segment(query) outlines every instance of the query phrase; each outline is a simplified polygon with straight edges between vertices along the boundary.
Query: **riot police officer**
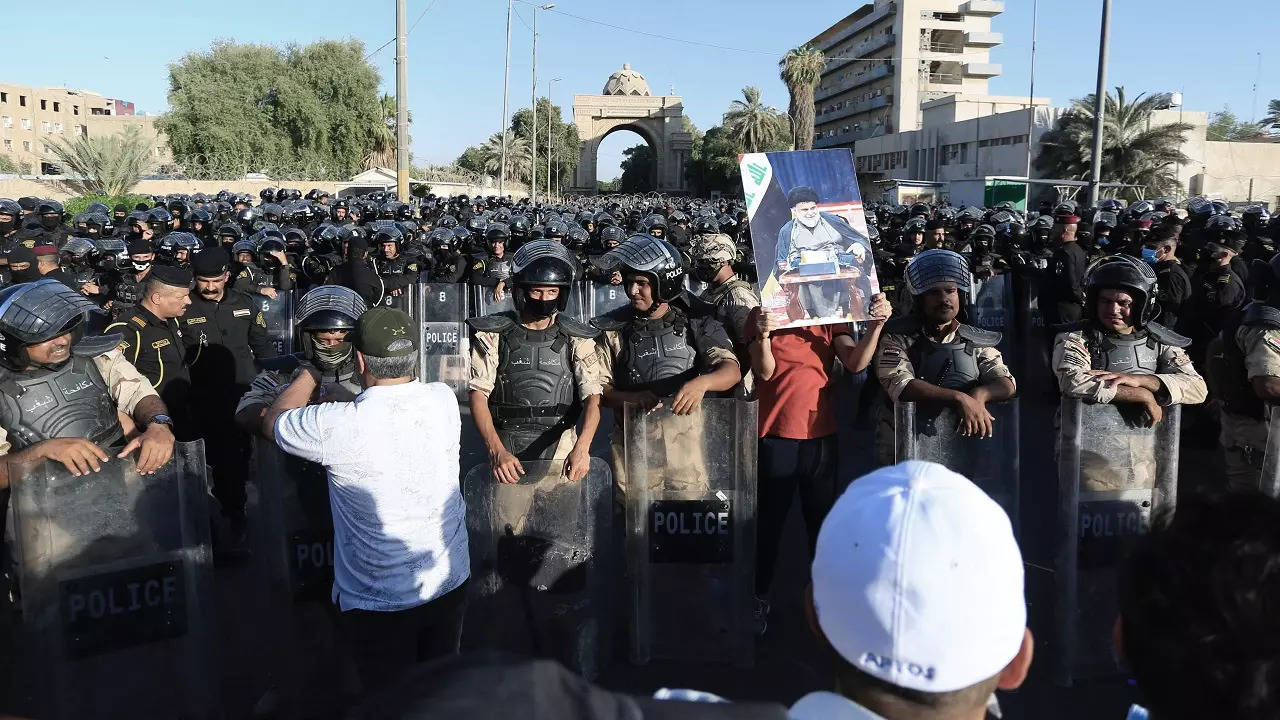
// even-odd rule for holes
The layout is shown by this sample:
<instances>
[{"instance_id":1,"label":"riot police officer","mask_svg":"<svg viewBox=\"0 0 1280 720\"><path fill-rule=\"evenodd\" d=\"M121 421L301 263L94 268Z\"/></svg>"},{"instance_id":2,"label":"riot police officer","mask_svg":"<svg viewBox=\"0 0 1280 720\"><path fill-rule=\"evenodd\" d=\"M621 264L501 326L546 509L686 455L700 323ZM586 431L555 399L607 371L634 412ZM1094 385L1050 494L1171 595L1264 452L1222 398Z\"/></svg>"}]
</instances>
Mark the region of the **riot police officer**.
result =
<instances>
[{"instance_id":1,"label":"riot police officer","mask_svg":"<svg viewBox=\"0 0 1280 720\"><path fill-rule=\"evenodd\" d=\"M431 264L427 275L432 282L459 283L468 269L467 258L458 250L459 240L454 228L439 227L431 231L428 239L431 256Z\"/></svg>"},{"instance_id":2,"label":"riot police officer","mask_svg":"<svg viewBox=\"0 0 1280 720\"><path fill-rule=\"evenodd\" d=\"M190 395L191 377L185 362L185 350L177 320L192 302L189 295L192 284L191 270L154 264L142 285L138 304L121 312L116 321L105 328L108 332L115 330L124 337L118 346L125 356L150 383L170 410L175 420L175 433L179 439L185 440L196 437L190 414Z\"/></svg>"},{"instance_id":3,"label":"riot police officer","mask_svg":"<svg viewBox=\"0 0 1280 720\"><path fill-rule=\"evenodd\" d=\"M249 438L232 423L237 399L244 393L255 374L254 362L274 355L268 336L264 317L249 294L229 287L230 260L223 248L213 247L196 254L192 266L196 285L190 294L191 305L178 321L193 385L190 399L199 412L194 413L198 435L204 439L213 482L213 492L230 524L233 545L244 530L245 480L248 473Z\"/></svg>"},{"instance_id":4,"label":"riot police officer","mask_svg":"<svg viewBox=\"0 0 1280 720\"><path fill-rule=\"evenodd\" d=\"M1171 226L1162 224L1154 228L1146 238L1142 250L1142 259L1153 266L1157 277L1157 299L1161 312L1155 319L1164 327L1173 329L1179 326L1183 305L1188 302L1192 294L1191 281L1177 256L1178 241L1176 232Z\"/></svg>"},{"instance_id":5,"label":"riot police officer","mask_svg":"<svg viewBox=\"0 0 1280 720\"><path fill-rule=\"evenodd\" d=\"M380 254L374 258L374 268L382 279L384 296L399 296L417 281L419 270L418 261L408 257L401 252L401 246L405 239L399 228L392 226L379 229L373 236L374 245L379 248Z\"/></svg>"},{"instance_id":6,"label":"riot police officer","mask_svg":"<svg viewBox=\"0 0 1280 720\"><path fill-rule=\"evenodd\" d=\"M505 224L493 223L485 231L485 240L488 250L487 256L473 258L467 281L472 286L486 289L493 301L502 301L506 288L506 284L511 272L511 261L506 252L506 245L510 239L510 230Z\"/></svg>"},{"instance_id":7,"label":"riot police officer","mask_svg":"<svg viewBox=\"0 0 1280 720\"><path fill-rule=\"evenodd\" d=\"M563 315L577 274L577 265L567 248L551 240L528 241L513 257L512 296L516 310L467 320L473 331L469 385L472 416L487 447L495 480L514 484L524 472L520 460L552 460L565 462L565 474L572 481L580 480L589 471L589 449L600 419L601 380L595 342L600 330ZM580 435L575 432L580 416L584 427Z\"/></svg>"},{"instance_id":8,"label":"riot police officer","mask_svg":"<svg viewBox=\"0 0 1280 720\"><path fill-rule=\"evenodd\" d=\"M985 405L1011 398L1015 391L1015 381L996 346L1001 340L1000 333L983 330L964 323L972 281L967 262L958 252L935 249L917 254L905 268L906 284L915 301L912 313L886 322L876 354L876 373L890 401L929 402L953 406L961 418L958 432L965 436L991 437L994 419ZM887 403L882 407L876 435L877 462L883 466L895 462L893 413Z\"/></svg>"},{"instance_id":9,"label":"riot police officer","mask_svg":"<svg viewBox=\"0 0 1280 720\"><path fill-rule=\"evenodd\" d=\"M1101 257L1089 267L1084 278L1086 318L1069 326L1055 337L1052 363L1062 395L1096 403L1138 405L1143 412L1139 421L1151 427L1163 418L1162 407L1174 404L1196 404L1204 401L1207 391L1205 382L1193 366L1185 350L1190 340L1155 322L1158 311L1155 271L1147 264L1126 255Z\"/></svg>"},{"instance_id":10,"label":"riot police officer","mask_svg":"<svg viewBox=\"0 0 1280 720\"><path fill-rule=\"evenodd\" d=\"M727 235L716 234L709 236L698 236L698 241L692 246L693 274L699 281L709 284L700 299L715 306L715 316L724 326L738 354L740 364L744 369L748 368L745 337L747 317L751 310L761 304L753 288L733 273L733 264L737 251L736 245Z\"/></svg>"},{"instance_id":11,"label":"riot police officer","mask_svg":"<svg viewBox=\"0 0 1280 720\"><path fill-rule=\"evenodd\" d=\"M1055 217L1051 226L1051 236L1057 243L1050 262L1049 271L1051 277L1050 288L1053 299L1053 324L1061 324L1078 321L1081 317L1081 302L1083 298L1083 277L1088 264L1088 255L1076 240L1076 232L1079 218L1073 214ZM1041 218L1036 222L1041 222L1047 218Z\"/></svg>"},{"instance_id":12,"label":"riot police officer","mask_svg":"<svg viewBox=\"0 0 1280 720\"><path fill-rule=\"evenodd\" d=\"M730 339L712 306L683 290L684 271L678 250L668 242L646 235L635 235L601 258L602 268L619 270L631 304L592 320L593 325L604 331L602 342L603 402L616 410L630 403L650 410L664 405L677 416L694 414L706 393L730 391L741 379L741 371ZM683 490L705 487L706 475L698 449L690 444L698 439L694 425L674 433L667 448L667 473ZM618 426L611 437L619 502L626 487L620 416Z\"/></svg>"},{"instance_id":13,"label":"riot police officer","mask_svg":"<svg viewBox=\"0 0 1280 720\"><path fill-rule=\"evenodd\" d=\"M86 314L101 311L84 297L54 279L43 279L0 290L0 334L4 345L0 357L0 452L8 462L0 463L0 487L7 488L9 463L33 462L46 459L61 463L76 476L96 471L108 460L107 449L120 458L139 448L138 471L147 475L167 463L173 452L174 438L166 408L157 394L116 349L120 335L85 336ZM120 412L132 419L129 430L121 425Z\"/></svg>"}]
</instances>

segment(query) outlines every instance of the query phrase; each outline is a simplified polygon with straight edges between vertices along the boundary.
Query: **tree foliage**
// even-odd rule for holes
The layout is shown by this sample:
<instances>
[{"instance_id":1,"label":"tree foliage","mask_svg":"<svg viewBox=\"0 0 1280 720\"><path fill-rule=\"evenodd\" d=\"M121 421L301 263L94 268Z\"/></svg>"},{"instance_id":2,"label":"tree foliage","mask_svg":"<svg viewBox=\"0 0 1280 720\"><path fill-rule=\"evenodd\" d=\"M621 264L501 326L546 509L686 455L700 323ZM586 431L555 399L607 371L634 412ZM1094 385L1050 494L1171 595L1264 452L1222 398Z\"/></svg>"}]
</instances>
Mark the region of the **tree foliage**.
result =
<instances>
[{"instance_id":1,"label":"tree foliage","mask_svg":"<svg viewBox=\"0 0 1280 720\"><path fill-rule=\"evenodd\" d=\"M92 203L103 203L112 209L117 205L125 205L131 212L139 203L146 203L149 207L153 202L148 196L138 195L104 195L93 193L73 197L63 202L64 211L73 216L85 210Z\"/></svg>"},{"instance_id":2,"label":"tree foliage","mask_svg":"<svg viewBox=\"0 0 1280 720\"><path fill-rule=\"evenodd\" d=\"M1189 160L1181 151L1185 133L1192 129L1188 123L1151 125L1150 118L1155 109L1168 106L1168 94L1139 95L1129 100L1123 87L1117 87L1115 94L1108 93L1104 100L1103 148L1101 174L1102 181L1145 186L1148 195L1171 194L1177 186L1176 166ZM1040 151L1034 163L1036 168L1052 178L1084 180L1090 176L1094 131L1094 95L1072 101L1072 106L1040 140Z\"/></svg>"},{"instance_id":3,"label":"tree foliage","mask_svg":"<svg viewBox=\"0 0 1280 720\"><path fill-rule=\"evenodd\" d=\"M1214 112L1210 116L1206 138L1211 141L1248 141L1258 139L1263 133L1261 128L1266 127L1266 117L1261 124L1257 124L1241 120L1228 107L1224 107L1221 111Z\"/></svg>"},{"instance_id":4,"label":"tree foliage","mask_svg":"<svg viewBox=\"0 0 1280 720\"><path fill-rule=\"evenodd\" d=\"M347 178L361 171L370 157L386 150L387 119L377 91L380 79L376 69L364 59L365 47L359 40L317 42L306 46L289 45L282 48L218 41L206 52L188 54L170 68L169 110L157 124L167 135L178 164L191 165L212 162L215 157L230 165L241 164L249 172L290 164L306 166L325 178Z\"/></svg>"},{"instance_id":5,"label":"tree foliage","mask_svg":"<svg viewBox=\"0 0 1280 720\"><path fill-rule=\"evenodd\" d=\"M97 193L111 196L128 194L153 164L151 145L137 126L128 126L120 133L109 136L77 136L70 140L51 138L50 149L67 178L63 182L82 194Z\"/></svg>"},{"instance_id":6,"label":"tree foliage","mask_svg":"<svg viewBox=\"0 0 1280 720\"><path fill-rule=\"evenodd\" d=\"M793 145L796 150L811 150L814 139L814 124L815 114L814 93L826 64L826 58L821 50L807 44L790 50L780 61L780 77L787 86L790 97L788 112L794 132Z\"/></svg>"},{"instance_id":7,"label":"tree foliage","mask_svg":"<svg viewBox=\"0 0 1280 720\"><path fill-rule=\"evenodd\" d=\"M5 154L0 154L0 173L11 174L29 174L30 170L29 166L22 164Z\"/></svg>"},{"instance_id":8,"label":"tree foliage","mask_svg":"<svg viewBox=\"0 0 1280 720\"><path fill-rule=\"evenodd\" d=\"M786 117L762 102L760 89L752 85L742 88L743 100L733 100L723 117L722 123L729 135L743 148L748 152L762 152L784 140L786 146L790 145L790 131L789 122Z\"/></svg>"},{"instance_id":9,"label":"tree foliage","mask_svg":"<svg viewBox=\"0 0 1280 720\"><path fill-rule=\"evenodd\" d=\"M654 189L653 177L654 167L654 159L652 150L647 143L642 143L623 150L620 166L622 171L619 180L617 190L626 193L633 193L649 191Z\"/></svg>"},{"instance_id":10,"label":"tree foliage","mask_svg":"<svg viewBox=\"0 0 1280 720\"><path fill-rule=\"evenodd\" d=\"M536 177L539 189L546 187L548 129L550 129L553 187L560 188L568 187L579 162L580 141L576 126L564 123L561 116L561 108L544 97L538 99L536 151L537 167ZM533 159L535 155L533 132L533 113L531 108L521 108L512 115L507 137L508 149L507 179L528 183L533 174ZM483 145L467 147L454 163L467 170L497 176L501 161L502 132L493 134Z\"/></svg>"},{"instance_id":11,"label":"tree foliage","mask_svg":"<svg viewBox=\"0 0 1280 720\"><path fill-rule=\"evenodd\" d=\"M1268 104L1266 114L1258 124L1263 128L1270 132L1280 129L1280 99L1271 99Z\"/></svg>"},{"instance_id":12,"label":"tree foliage","mask_svg":"<svg viewBox=\"0 0 1280 720\"><path fill-rule=\"evenodd\" d=\"M791 150L791 138L786 116L769 108L764 108L764 112L772 116L775 127L768 141L756 148L749 150L740 127L736 130L727 123L735 110L751 107L752 97L746 92L755 88L746 88L743 96L748 102L735 100L725 115L726 124L709 128L705 133L700 132L690 124L688 128L693 137L692 147L684 175L696 194L705 196L714 191L729 194L741 194L741 184L739 166L739 155L750 151L771 152ZM760 105L758 93L754 98L756 105Z\"/></svg>"}]
</instances>

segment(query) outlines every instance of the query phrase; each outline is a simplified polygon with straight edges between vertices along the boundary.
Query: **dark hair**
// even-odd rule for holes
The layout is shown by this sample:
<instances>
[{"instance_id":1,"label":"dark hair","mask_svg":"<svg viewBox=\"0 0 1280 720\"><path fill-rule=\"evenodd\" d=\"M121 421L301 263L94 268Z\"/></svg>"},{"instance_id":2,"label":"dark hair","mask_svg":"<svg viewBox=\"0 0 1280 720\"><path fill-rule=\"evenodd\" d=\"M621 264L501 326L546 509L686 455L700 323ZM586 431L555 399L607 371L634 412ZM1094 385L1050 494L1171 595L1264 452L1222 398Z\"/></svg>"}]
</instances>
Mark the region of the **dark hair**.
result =
<instances>
[{"instance_id":1,"label":"dark hair","mask_svg":"<svg viewBox=\"0 0 1280 720\"><path fill-rule=\"evenodd\" d=\"M871 702L880 707L889 706L901 707L905 710L910 708L936 710L961 710L985 706L998 685L1000 674L958 690L938 693L921 691L898 686L863 672L837 656L837 680L841 694L864 704Z\"/></svg>"},{"instance_id":2,"label":"dark hair","mask_svg":"<svg viewBox=\"0 0 1280 720\"><path fill-rule=\"evenodd\" d=\"M1173 515L1158 516L1151 532L1136 543L1119 576L1123 650L1153 717L1169 720L1218 717L1236 720L1260 720L1280 717L1280 501L1256 491L1182 497Z\"/></svg>"},{"instance_id":3,"label":"dark hair","mask_svg":"<svg viewBox=\"0 0 1280 720\"><path fill-rule=\"evenodd\" d=\"M1143 242L1148 245L1153 244L1158 244L1170 241L1176 244L1179 240L1180 231L1172 225L1161 224L1153 226L1148 236Z\"/></svg>"}]
</instances>

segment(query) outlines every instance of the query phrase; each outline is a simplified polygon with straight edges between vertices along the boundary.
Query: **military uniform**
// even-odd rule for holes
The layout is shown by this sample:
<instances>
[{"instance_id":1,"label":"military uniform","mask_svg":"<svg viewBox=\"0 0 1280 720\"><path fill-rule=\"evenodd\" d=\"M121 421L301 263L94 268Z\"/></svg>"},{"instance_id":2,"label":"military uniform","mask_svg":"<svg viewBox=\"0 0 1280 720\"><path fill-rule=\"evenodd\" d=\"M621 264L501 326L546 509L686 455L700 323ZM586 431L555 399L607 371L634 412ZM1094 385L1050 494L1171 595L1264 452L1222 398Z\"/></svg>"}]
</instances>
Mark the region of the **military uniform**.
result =
<instances>
[{"instance_id":1,"label":"military uniform","mask_svg":"<svg viewBox=\"0 0 1280 720\"><path fill-rule=\"evenodd\" d=\"M1215 380L1214 395L1220 402L1220 442L1223 449L1226 480L1233 487L1257 488L1269 437L1267 406L1254 392L1250 382L1255 377L1280 376L1280 310L1261 302L1252 303L1237 317L1228 322L1222 331L1223 346L1209 360L1210 373Z\"/></svg>"},{"instance_id":2,"label":"military uniform","mask_svg":"<svg viewBox=\"0 0 1280 720\"><path fill-rule=\"evenodd\" d=\"M660 319L637 316L629 305L592 321L602 332L602 385L625 391L648 390L660 398L671 398L685 383L725 362L738 362L725 327L715 318L713 306L685 294L668 304L668 310ZM703 424L701 410L685 416L671 415L652 425L657 436L648 439L653 448L666 448L665 462L655 463L648 481L649 487L698 496L709 488L709 479L703 455ZM621 415L619 413L611 442L615 472L616 500L624 499L626 484Z\"/></svg>"},{"instance_id":3,"label":"military uniform","mask_svg":"<svg viewBox=\"0 0 1280 720\"><path fill-rule=\"evenodd\" d=\"M957 322L952 330L937 342L927 336L918 317L908 316L889 320L885 325L876 351L874 363L877 376L889 400L880 407L876 433L876 461L880 466L894 464L896 451L892 405L912 380L918 379L943 388L966 392L974 388L1004 378L1015 381L996 346L1001 340L1000 334Z\"/></svg>"},{"instance_id":4,"label":"military uniform","mask_svg":"<svg viewBox=\"0 0 1280 720\"><path fill-rule=\"evenodd\" d=\"M175 436L184 441L194 437L190 421L190 405L191 375L184 361L185 349L177 322L173 319L162 320L140 304L121 313L117 321L106 327L105 333L119 332L124 336L118 348L126 360L132 363L141 375L146 378L164 402L175 422Z\"/></svg>"},{"instance_id":5,"label":"military uniform","mask_svg":"<svg viewBox=\"0 0 1280 720\"><path fill-rule=\"evenodd\" d=\"M495 427L508 451L522 460L564 460L577 442L576 426L583 399L602 393L601 364L595 339L601 331L560 314L546 330L532 330L519 323L514 312L469 319L472 331L469 389L487 395Z\"/></svg>"}]
</instances>

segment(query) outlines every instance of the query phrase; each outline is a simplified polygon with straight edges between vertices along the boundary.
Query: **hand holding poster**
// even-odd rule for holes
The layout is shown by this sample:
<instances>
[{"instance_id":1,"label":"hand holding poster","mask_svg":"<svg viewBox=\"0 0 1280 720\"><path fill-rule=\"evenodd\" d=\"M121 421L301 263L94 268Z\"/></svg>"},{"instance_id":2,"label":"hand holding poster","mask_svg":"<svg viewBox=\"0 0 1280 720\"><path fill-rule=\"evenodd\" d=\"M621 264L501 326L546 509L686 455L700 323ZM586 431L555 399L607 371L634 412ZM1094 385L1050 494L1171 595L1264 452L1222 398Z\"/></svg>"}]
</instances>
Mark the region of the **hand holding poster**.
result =
<instances>
[{"instance_id":1,"label":"hand holding poster","mask_svg":"<svg viewBox=\"0 0 1280 720\"><path fill-rule=\"evenodd\" d=\"M780 328L868 320L872 297L880 291L850 149L745 154L739 161L760 283L762 309L775 317Z\"/></svg>"}]
</instances>

